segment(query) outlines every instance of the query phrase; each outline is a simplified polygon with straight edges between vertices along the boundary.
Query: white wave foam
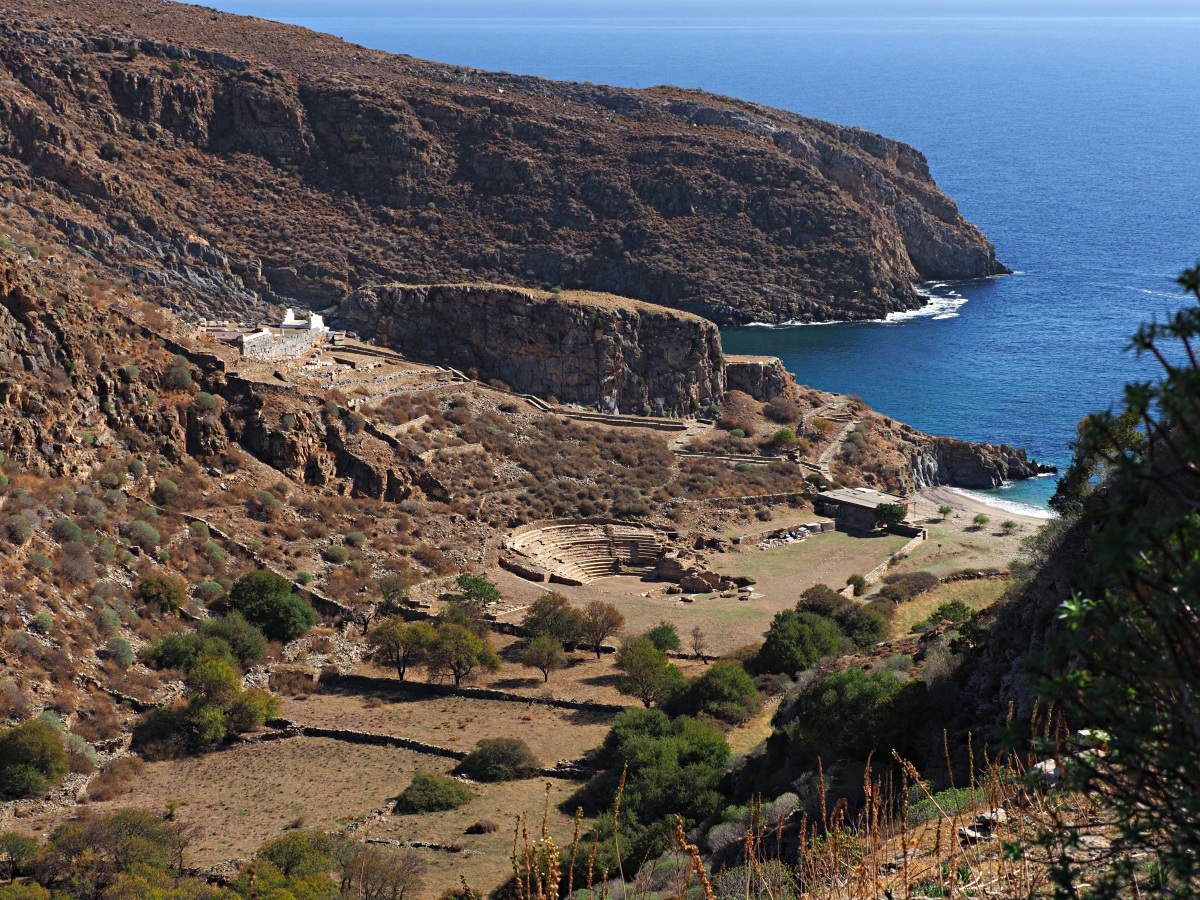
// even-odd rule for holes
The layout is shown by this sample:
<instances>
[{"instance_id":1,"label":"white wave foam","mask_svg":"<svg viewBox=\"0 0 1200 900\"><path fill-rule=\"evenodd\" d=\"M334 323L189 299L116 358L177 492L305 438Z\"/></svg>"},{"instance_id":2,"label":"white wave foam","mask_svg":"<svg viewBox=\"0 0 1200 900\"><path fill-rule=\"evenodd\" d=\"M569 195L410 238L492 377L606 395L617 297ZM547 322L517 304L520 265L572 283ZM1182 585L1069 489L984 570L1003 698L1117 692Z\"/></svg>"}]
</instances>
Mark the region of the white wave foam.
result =
<instances>
[{"instance_id":1,"label":"white wave foam","mask_svg":"<svg viewBox=\"0 0 1200 900\"><path fill-rule=\"evenodd\" d=\"M1051 510L1016 501L1005 500L989 495L958 488L949 488L950 491L978 503L992 507L999 510L1019 515L1047 520L1056 518L1058 514Z\"/></svg>"},{"instance_id":2,"label":"white wave foam","mask_svg":"<svg viewBox=\"0 0 1200 900\"><path fill-rule=\"evenodd\" d=\"M925 305L917 309L889 313L882 321L886 324L898 323L920 318L928 318L939 320L959 317L959 310L969 301L966 297L953 290L947 290L945 283L931 283L917 288L917 293L928 301Z\"/></svg>"}]
</instances>

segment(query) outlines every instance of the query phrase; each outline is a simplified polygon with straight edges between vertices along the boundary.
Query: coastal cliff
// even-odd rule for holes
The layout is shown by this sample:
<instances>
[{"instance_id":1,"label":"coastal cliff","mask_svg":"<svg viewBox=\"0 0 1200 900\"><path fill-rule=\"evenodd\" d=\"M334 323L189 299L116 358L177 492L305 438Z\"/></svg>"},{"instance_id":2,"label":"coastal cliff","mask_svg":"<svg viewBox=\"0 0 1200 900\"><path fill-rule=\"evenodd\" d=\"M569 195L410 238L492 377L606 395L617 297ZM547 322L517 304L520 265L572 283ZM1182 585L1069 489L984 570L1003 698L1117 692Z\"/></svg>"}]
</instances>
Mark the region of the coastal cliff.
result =
<instances>
[{"instance_id":1,"label":"coastal cliff","mask_svg":"<svg viewBox=\"0 0 1200 900\"><path fill-rule=\"evenodd\" d=\"M724 392L719 333L712 323L700 317L609 295L572 292L557 294L492 285L392 285L355 292L338 310L333 324L374 339L413 358L460 368L484 380L500 380L515 391L555 397L560 401L595 406L599 411L680 416L690 414L719 401Z\"/></svg>"},{"instance_id":2,"label":"coastal cliff","mask_svg":"<svg viewBox=\"0 0 1200 900\"><path fill-rule=\"evenodd\" d=\"M910 449L910 459L914 485L918 488L943 485L974 489L987 489L999 487L1005 482L1026 479L1057 471L1052 467L1043 466L1028 458L1026 451L1009 446L984 443L974 443L948 437L932 437L921 435Z\"/></svg>"},{"instance_id":3,"label":"coastal cliff","mask_svg":"<svg viewBox=\"0 0 1200 900\"><path fill-rule=\"evenodd\" d=\"M13 185L14 199L113 275L130 279L156 301L182 311L259 315L267 304L325 308L366 284L480 282L611 292L697 313L720 323L869 319L924 304L913 285L921 280L975 278L1004 272L992 246L937 187L921 152L887 138L720 96L669 87L633 90L483 72L369 50L299 28L156 0L0 0L0 176Z\"/></svg>"}]
</instances>

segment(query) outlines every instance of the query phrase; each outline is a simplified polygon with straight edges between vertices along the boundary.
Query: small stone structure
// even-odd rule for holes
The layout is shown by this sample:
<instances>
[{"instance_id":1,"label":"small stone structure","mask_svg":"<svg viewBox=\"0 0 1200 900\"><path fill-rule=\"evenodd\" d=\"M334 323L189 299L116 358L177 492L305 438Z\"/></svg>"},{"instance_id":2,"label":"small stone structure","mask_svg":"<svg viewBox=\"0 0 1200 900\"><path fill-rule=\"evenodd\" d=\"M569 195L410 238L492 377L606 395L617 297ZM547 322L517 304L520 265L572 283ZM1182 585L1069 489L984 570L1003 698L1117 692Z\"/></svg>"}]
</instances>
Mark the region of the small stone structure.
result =
<instances>
[{"instance_id":1,"label":"small stone structure","mask_svg":"<svg viewBox=\"0 0 1200 900\"><path fill-rule=\"evenodd\" d=\"M813 495L814 510L833 518L839 527L862 531L870 531L875 529L877 524L876 508L881 504L898 505L905 509L906 515L912 512L912 501L895 496L864 488L844 488Z\"/></svg>"},{"instance_id":2,"label":"small stone structure","mask_svg":"<svg viewBox=\"0 0 1200 900\"><path fill-rule=\"evenodd\" d=\"M334 341L334 335L325 324L321 315L312 312L306 320L297 318L293 309L288 308L279 326L258 326L204 325L203 331L217 340L237 347L243 357L256 359L295 358L316 345Z\"/></svg>"}]
</instances>

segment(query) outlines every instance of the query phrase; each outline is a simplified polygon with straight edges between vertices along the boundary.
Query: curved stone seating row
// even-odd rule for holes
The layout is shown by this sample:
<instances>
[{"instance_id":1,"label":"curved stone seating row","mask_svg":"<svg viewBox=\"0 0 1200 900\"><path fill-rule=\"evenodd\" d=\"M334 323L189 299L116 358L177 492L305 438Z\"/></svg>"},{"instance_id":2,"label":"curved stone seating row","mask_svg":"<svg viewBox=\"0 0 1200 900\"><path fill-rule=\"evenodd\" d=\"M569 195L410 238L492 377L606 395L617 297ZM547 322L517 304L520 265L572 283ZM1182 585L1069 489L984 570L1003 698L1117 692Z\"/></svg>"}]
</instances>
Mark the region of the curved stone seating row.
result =
<instances>
[{"instance_id":1,"label":"curved stone seating row","mask_svg":"<svg viewBox=\"0 0 1200 900\"><path fill-rule=\"evenodd\" d=\"M507 542L508 548L527 557L551 573L574 582L584 583L618 573L625 566L653 566L664 552L664 542L662 536L652 531L629 525L581 523L577 524L556 524L524 531Z\"/></svg>"}]
</instances>

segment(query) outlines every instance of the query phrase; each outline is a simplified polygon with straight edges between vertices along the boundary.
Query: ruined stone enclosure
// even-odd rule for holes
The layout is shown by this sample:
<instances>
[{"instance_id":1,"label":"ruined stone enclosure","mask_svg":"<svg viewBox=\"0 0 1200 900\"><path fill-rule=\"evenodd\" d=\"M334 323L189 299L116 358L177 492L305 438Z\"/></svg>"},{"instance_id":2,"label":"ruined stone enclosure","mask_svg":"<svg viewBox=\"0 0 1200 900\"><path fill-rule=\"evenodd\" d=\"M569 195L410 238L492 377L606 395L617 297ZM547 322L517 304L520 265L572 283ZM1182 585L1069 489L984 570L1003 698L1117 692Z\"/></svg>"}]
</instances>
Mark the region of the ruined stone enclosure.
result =
<instances>
[{"instance_id":1,"label":"ruined stone enclosure","mask_svg":"<svg viewBox=\"0 0 1200 900\"><path fill-rule=\"evenodd\" d=\"M577 521L536 523L517 530L504 543L501 565L519 575L533 581L578 585L631 570L653 569L661 558L672 535L655 529L615 521L594 519Z\"/></svg>"}]
</instances>

